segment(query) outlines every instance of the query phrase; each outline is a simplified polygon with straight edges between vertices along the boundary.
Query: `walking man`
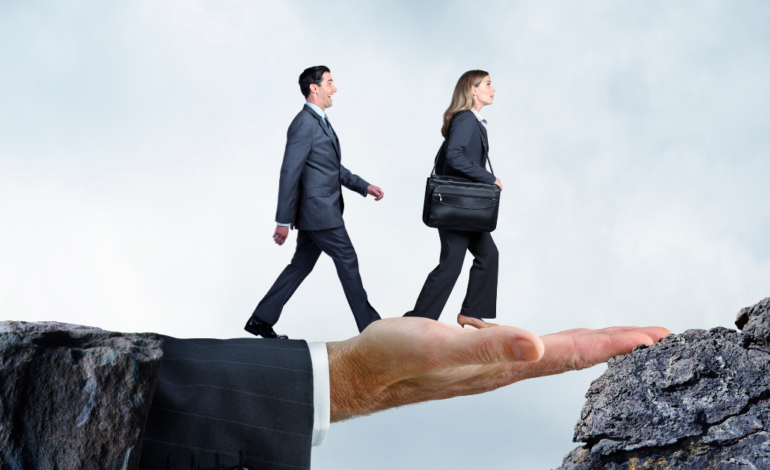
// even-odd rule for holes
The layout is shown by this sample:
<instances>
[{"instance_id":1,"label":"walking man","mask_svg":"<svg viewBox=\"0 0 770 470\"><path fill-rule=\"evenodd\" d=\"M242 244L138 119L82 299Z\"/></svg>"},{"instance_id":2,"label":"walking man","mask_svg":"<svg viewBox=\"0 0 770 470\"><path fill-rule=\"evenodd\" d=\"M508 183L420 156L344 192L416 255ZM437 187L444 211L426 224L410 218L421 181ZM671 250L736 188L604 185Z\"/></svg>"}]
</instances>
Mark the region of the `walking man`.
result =
<instances>
[{"instance_id":1,"label":"walking man","mask_svg":"<svg viewBox=\"0 0 770 470\"><path fill-rule=\"evenodd\" d=\"M299 78L299 86L307 101L289 127L286 146L280 176L276 221L277 225L273 238L278 245L283 245L288 235L290 227L298 230L296 250L290 264L284 270L258 305L245 326L245 331L266 338L287 338L274 332L273 327L280 317L283 307L313 268L322 251L332 258L359 331L363 331L370 323L381 318L376 310L370 305L360 277L357 256L344 225L343 216L344 204L341 185L363 196L372 195L377 202L385 196L382 189L368 183L342 166L339 140L324 111L332 105L332 97L336 91L329 68L321 65L304 69Z\"/></svg>"}]
</instances>

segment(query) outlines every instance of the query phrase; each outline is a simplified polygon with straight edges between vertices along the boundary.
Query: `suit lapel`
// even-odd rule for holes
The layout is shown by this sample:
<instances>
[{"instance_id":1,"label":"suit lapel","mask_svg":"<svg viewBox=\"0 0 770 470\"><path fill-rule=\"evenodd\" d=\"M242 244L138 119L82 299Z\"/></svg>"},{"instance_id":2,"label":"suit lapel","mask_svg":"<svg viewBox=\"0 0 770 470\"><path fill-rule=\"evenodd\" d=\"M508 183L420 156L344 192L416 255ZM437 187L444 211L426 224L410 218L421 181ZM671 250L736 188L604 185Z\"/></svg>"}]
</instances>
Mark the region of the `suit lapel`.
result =
<instances>
[{"instance_id":1,"label":"suit lapel","mask_svg":"<svg viewBox=\"0 0 770 470\"><path fill-rule=\"evenodd\" d=\"M310 113L318 122L323 131L331 140L337 154L339 160L341 157L339 147L339 143L336 137L324 120L322 117L321 117L314 111L307 106L304 106L306 112Z\"/></svg>"},{"instance_id":2,"label":"suit lapel","mask_svg":"<svg viewBox=\"0 0 770 470\"><path fill-rule=\"evenodd\" d=\"M335 147L336 153L337 151L338 160L341 159L341 154L339 141L336 134L330 126L325 122L324 123L322 119L320 125L324 128L324 130L331 139Z\"/></svg>"},{"instance_id":3,"label":"suit lapel","mask_svg":"<svg viewBox=\"0 0 770 470\"><path fill-rule=\"evenodd\" d=\"M479 121L477 121L480 131L480 135L482 142L482 146L484 149L484 166L486 169L486 165L489 163L490 171L494 177L494 174L491 163L489 159L489 146L487 136L486 127Z\"/></svg>"},{"instance_id":4,"label":"suit lapel","mask_svg":"<svg viewBox=\"0 0 770 470\"><path fill-rule=\"evenodd\" d=\"M485 151L488 153L489 149L488 138L486 130L486 127L479 121L477 121L479 129L480 129L481 137L483 146L485 147Z\"/></svg>"},{"instance_id":5,"label":"suit lapel","mask_svg":"<svg viewBox=\"0 0 770 470\"><path fill-rule=\"evenodd\" d=\"M488 139L488 135L487 133L486 126L483 125L483 123L480 123L480 128L482 132L484 135L485 139Z\"/></svg>"},{"instance_id":6,"label":"suit lapel","mask_svg":"<svg viewBox=\"0 0 770 470\"><path fill-rule=\"evenodd\" d=\"M335 147L337 151L338 157L338 159L342 160L341 159L341 152L340 143L338 138L336 134L336 132L332 131L333 137L333 142L335 143Z\"/></svg>"}]
</instances>

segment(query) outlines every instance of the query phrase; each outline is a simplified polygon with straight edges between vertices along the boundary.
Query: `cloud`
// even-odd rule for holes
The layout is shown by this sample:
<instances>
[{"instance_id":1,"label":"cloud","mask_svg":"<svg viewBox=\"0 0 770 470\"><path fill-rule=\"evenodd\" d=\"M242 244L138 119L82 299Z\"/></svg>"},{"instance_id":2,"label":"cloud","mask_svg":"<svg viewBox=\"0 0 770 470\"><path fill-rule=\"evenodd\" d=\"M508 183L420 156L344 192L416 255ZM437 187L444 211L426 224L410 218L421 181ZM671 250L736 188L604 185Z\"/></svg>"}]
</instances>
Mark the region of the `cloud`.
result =
<instances>
[{"instance_id":1,"label":"cloud","mask_svg":"<svg viewBox=\"0 0 770 470\"><path fill-rule=\"evenodd\" d=\"M489 121L492 161L505 185L499 227L493 235L502 253L498 320L544 334L560 329L627 324L661 324L675 331L731 325L733 312L768 295L768 149L768 7L762 2L494 2L471 6L462 2L193 2L163 0L110 5L91 1L2 4L0 16L0 255L0 307L8 319L65 321L127 331L156 331L181 337L242 337L242 324L292 255L293 239L281 248L272 243L277 180L288 124L303 103L295 80L303 68L320 62L330 66L339 90L329 114L342 141L344 165L387 192L380 203L346 194L346 223L360 260L363 280L373 305L385 316L398 316L411 309L426 276L438 261L438 235L420 221L423 187L441 138L438 129L457 77L471 67L488 70L498 91L495 105L482 110ZM554 468L567 450L588 382L602 371L597 369L519 384L491 394L411 407L333 426L327 444L314 450L314 468L412 468L438 462L445 468L463 468L478 462L493 467ZM341 340L357 332L330 259L323 257L287 307L276 330L311 340ZM468 265L441 317L450 324L462 301Z\"/></svg>"}]
</instances>

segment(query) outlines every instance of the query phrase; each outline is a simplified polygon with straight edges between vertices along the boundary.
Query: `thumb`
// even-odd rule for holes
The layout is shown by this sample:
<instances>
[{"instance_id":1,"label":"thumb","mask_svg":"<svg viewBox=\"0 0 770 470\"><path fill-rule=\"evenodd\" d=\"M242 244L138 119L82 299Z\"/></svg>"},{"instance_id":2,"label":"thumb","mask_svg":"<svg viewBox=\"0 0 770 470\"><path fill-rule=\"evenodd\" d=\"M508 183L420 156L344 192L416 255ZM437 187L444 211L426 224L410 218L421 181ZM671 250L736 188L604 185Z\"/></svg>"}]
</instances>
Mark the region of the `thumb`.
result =
<instances>
[{"instance_id":1,"label":"thumb","mask_svg":"<svg viewBox=\"0 0 770 470\"><path fill-rule=\"evenodd\" d=\"M535 334L519 328L507 326L498 326L479 330L456 329L455 333L445 339L447 344L443 350L447 351L447 360L453 362L454 366L473 365L487 365L500 363L521 362L533 362L541 359L545 351L543 341Z\"/></svg>"}]
</instances>

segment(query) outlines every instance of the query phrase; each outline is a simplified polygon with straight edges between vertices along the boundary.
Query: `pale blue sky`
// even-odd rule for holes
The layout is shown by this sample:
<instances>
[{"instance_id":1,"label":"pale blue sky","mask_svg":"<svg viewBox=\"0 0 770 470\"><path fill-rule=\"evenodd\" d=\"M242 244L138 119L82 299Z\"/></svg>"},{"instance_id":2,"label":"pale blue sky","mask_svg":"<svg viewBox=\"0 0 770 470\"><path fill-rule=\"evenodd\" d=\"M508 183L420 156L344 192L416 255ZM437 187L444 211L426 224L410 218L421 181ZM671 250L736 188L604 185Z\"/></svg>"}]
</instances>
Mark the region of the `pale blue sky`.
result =
<instances>
[{"instance_id":1,"label":"pale blue sky","mask_svg":"<svg viewBox=\"0 0 770 470\"><path fill-rule=\"evenodd\" d=\"M495 104L485 109L495 170L505 185L498 228L493 235L501 251L499 321L543 334L575 327L660 324L674 331L731 325L737 310L770 295L770 228L768 178L770 171L770 7L766 2L684 1L365 2L299 2L143 0L127 3L86 1L0 2L0 309L3 319L65 321L124 331L154 331L181 337L238 337L252 309L291 257L295 235L280 249L272 243L278 177L287 126L304 101L295 82L303 67L328 64L339 90L329 114L342 141L344 165L387 192L380 203L346 194L346 220L372 304L387 318L411 309L424 279L438 261L438 236L420 221L422 190L440 139L441 116L459 74L474 67L489 70L497 90ZM327 442L312 454L317 469L468 468L555 468L567 452L588 384L604 370L596 369L517 384L494 393L404 408L332 426ZM357 333L330 259L323 258L289 304L276 329L298 339L335 341ZM467 265L441 320L452 322L465 290Z\"/></svg>"}]
</instances>

